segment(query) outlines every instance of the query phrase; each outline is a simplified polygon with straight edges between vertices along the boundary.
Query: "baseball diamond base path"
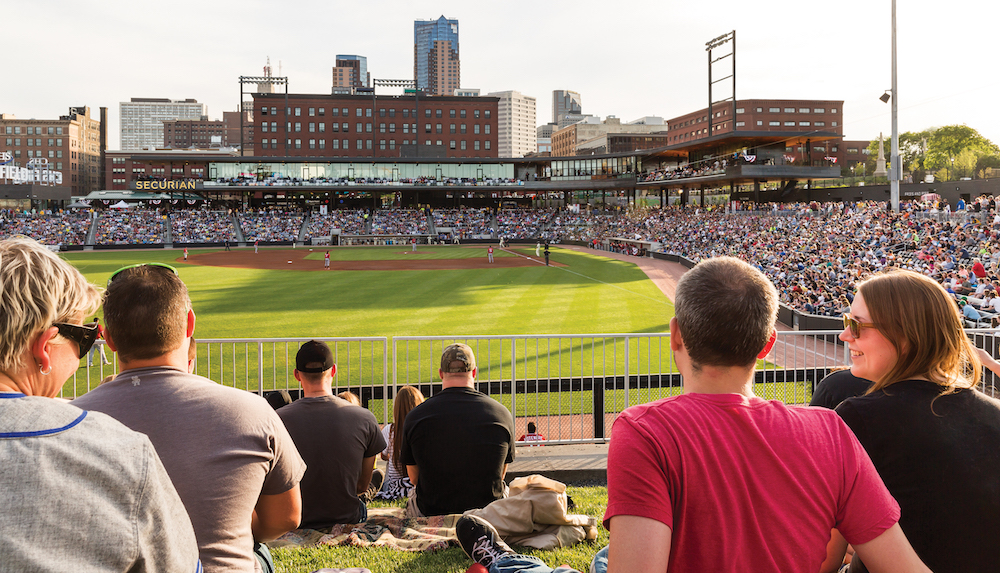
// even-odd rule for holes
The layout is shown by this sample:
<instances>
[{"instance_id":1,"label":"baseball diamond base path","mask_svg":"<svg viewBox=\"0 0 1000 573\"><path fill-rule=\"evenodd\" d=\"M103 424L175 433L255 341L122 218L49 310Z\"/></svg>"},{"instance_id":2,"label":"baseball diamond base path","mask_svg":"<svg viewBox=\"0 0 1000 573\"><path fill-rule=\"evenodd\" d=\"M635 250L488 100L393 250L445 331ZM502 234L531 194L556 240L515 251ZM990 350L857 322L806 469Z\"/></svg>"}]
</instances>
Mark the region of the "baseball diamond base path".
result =
<instances>
[{"instance_id":1,"label":"baseball diamond base path","mask_svg":"<svg viewBox=\"0 0 1000 573\"><path fill-rule=\"evenodd\" d=\"M811 339L795 337L795 347L778 346L765 358L783 368L819 368L845 364L844 347L826 342L820 338ZM688 269L679 263L648 257L639 257L606 251L601 251L573 245L562 245L561 248L614 259L634 264L673 302L675 298L677 283ZM775 328L780 332L796 331L791 326L778 322Z\"/></svg>"},{"instance_id":2,"label":"baseball diamond base path","mask_svg":"<svg viewBox=\"0 0 1000 573\"><path fill-rule=\"evenodd\" d=\"M200 254L190 254L186 263L215 267L278 270L324 271L324 260L306 259L308 255L319 251L304 249L263 249L255 254L252 250L246 249L227 251L216 251ZM543 261L521 257L495 257L493 263L488 262L485 249L482 257L451 259L436 259L406 258L405 251L400 251L400 259L380 260L331 261L330 270L353 271L430 270L454 270L545 266ZM552 262L551 266L566 268L565 264ZM182 256L176 261L184 262Z\"/></svg>"}]
</instances>

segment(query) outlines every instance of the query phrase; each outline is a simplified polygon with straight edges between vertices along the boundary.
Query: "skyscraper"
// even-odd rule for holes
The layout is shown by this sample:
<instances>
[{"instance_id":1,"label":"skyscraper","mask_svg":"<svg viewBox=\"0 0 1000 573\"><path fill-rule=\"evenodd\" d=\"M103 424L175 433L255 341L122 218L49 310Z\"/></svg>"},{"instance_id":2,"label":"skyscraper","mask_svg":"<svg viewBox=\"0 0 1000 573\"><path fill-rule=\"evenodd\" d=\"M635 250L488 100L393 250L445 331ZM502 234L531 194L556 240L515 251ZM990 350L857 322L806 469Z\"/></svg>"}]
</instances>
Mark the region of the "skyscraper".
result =
<instances>
[{"instance_id":1,"label":"skyscraper","mask_svg":"<svg viewBox=\"0 0 1000 573\"><path fill-rule=\"evenodd\" d=\"M552 123L559 124L564 115L571 114L582 114L582 100L581 96L578 92L567 90L553 90Z\"/></svg>"},{"instance_id":2,"label":"skyscraper","mask_svg":"<svg viewBox=\"0 0 1000 573\"><path fill-rule=\"evenodd\" d=\"M123 151L140 150L150 147L162 146L164 141L163 122L171 120L198 120L207 115L207 106L194 99L174 100L163 98L131 98L130 102L120 102L120 128L121 132L120 145Z\"/></svg>"},{"instance_id":3,"label":"skyscraper","mask_svg":"<svg viewBox=\"0 0 1000 573\"><path fill-rule=\"evenodd\" d=\"M443 15L436 20L415 20L414 25L414 78L418 88L423 88L435 95L453 95L454 91L460 88L460 72L458 26L458 19L447 19Z\"/></svg>"},{"instance_id":4,"label":"skyscraper","mask_svg":"<svg viewBox=\"0 0 1000 573\"><path fill-rule=\"evenodd\" d=\"M498 157L522 157L529 153L537 152L536 123L536 101L534 97L524 95L517 91L510 91L494 92L486 95L499 98L498 107Z\"/></svg>"},{"instance_id":5,"label":"skyscraper","mask_svg":"<svg viewBox=\"0 0 1000 573\"><path fill-rule=\"evenodd\" d=\"M370 75L367 69L367 59L365 56L353 55L336 55L336 65L333 69L333 87L370 87Z\"/></svg>"}]
</instances>

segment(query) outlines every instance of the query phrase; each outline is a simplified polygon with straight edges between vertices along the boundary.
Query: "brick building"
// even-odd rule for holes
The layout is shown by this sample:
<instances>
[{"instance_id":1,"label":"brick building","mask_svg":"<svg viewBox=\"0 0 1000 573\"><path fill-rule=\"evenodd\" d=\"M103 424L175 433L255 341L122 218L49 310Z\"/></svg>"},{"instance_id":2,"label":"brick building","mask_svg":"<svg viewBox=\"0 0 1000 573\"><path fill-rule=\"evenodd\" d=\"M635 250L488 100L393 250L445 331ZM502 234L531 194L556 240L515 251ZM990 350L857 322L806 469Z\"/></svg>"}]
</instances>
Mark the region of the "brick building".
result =
<instances>
[{"instance_id":1,"label":"brick building","mask_svg":"<svg viewBox=\"0 0 1000 573\"><path fill-rule=\"evenodd\" d=\"M498 97L417 96L411 95L396 96L284 94L259 94L254 94L254 155L261 157L277 156L284 157L498 157Z\"/></svg>"},{"instance_id":2,"label":"brick building","mask_svg":"<svg viewBox=\"0 0 1000 573\"><path fill-rule=\"evenodd\" d=\"M172 120L163 122L163 130L164 134L163 147L171 149L234 147L240 147L240 117L239 112L224 112L222 120L210 120L204 116L198 120ZM248 113L244 125L244 141L248 146L253 140L253 132L252 115Z\"/></svg>"},{"instance_id":3,"label":"brick building","mask_svg":"<svg viewBox=\"0 0 1000 573\"><path fill-rule=\"evenodd\" d=\"M24 167L34 159L42 158L46 160L50 169L62 173L64 186L69 188L73 196L85 195L102 187L102 170L103 156L107 148L107 108L100 108L100 118L92 118L89 106L70 107L68 114L55 119L18 119L12 114L0 114L0 152L10 152L14 164Z\"/></svg>"},{"instance_id":4,"label":"brick building","mask_svg":"<svg viewBox=\"0 0 1000 573\"><path fill-rule=\"evenodd\" d=\"M843 101L829 100L748 99L735 101L735 120L733 116L734 105L729 102L715 105L710 135L707 108L668 120L671 145L687 143L717 134L736 131L759 132L808 132L812 131L842 134L843 124Z\"/></svg>"}]
</instances>

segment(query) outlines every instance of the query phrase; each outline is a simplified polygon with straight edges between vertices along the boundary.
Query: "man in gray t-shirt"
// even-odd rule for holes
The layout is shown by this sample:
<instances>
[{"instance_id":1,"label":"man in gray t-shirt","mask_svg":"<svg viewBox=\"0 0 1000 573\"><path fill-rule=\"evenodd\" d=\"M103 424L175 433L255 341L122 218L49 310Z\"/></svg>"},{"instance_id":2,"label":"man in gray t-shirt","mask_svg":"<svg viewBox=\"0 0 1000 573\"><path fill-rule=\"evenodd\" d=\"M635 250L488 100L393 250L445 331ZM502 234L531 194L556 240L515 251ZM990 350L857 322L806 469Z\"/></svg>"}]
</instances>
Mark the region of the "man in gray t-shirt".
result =
<instances>
[{"instance_id":1,"label":"man in gray t-shirt","mask_svg":"<svg viewBox=\"0 0 1000 573\"><path fill-rule=\"evenodd\" d=\"M386 448L386 444L373 413L332 394L331 383L336 369L330 349L324 342L310 341L302 345L297 354L295 376L302 386L304 397L277 411L308 467L301 484L303 506L301 527L317 529L347 523L357 523L367 518L366 505L357 497L369 487L377 454Z\"/></svg>"},{"instance_id":2,"label":"man in gray t-shirt","mask_svg":"<svg viewBox=\"0 0 1000 573\"><path fill-rule=\"evenodd\" d=\"M110 415L130 428L149 436L191 519L205 572L259 572L258 544L270 541L299 525L301 502L298 484L306 468L282 422L263 398L241 390L220 386L208 379L187 373L188 349L196 320L184 285L170 266L142 265L123 269L110 279L104 302L107 345L119 355L120 375L73 401L77 407Z\"/></svg>"}]
</instances>

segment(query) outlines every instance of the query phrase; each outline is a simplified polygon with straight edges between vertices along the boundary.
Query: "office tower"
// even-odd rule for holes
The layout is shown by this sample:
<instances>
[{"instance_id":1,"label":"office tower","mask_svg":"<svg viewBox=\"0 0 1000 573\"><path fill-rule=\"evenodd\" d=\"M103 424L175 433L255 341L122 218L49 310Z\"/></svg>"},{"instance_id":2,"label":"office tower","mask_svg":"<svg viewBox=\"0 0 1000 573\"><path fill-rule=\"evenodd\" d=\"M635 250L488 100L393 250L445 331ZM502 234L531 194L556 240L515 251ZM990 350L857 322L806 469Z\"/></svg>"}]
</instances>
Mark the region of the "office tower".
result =
<instances>
[{"instance_id":1,"label":"office tower","mask_svg":"<svg viewBox=\"0 0 1000 573\"><path fill-rule=\"evenodd\" d=\"M434 95L453 95L455 90L460 88L460 72L458 26L458 19L447 19L443 15L436 20L415 20L414 25L414 78L418 87Z\"/></svg>"},{"instance_id":2,"label":"office tower","mask_svg":"<svg viewBox=\"0 0 1000 573\"><path fill-rule=\"evenodd\" d=\"M56 119L18 119L12 114L0 114L0 143L5 144L0 150L9 152L15 166L26 167L29 163L46 164L50 170L62 173L63 186L69 187L72 196L81 196L100 190L101 159L107 148L106 131L106 108L100 108L100 119L92 118L89 106L69 107L68 113ZM24 208L15 204L10 204L0 201L0 208ZM50 200L56 197L43 197Z\"/></svg>"},{"instance_id":3,"label":"office tower","mask_svg":"<svg viewBox=\"0 0 1000 573\"><path fill-rule=\"evenodd\" d=\"M367 68L367 59L365 56L353 55L336 55L336 64L333 70L333 88L356 87L370 87L370 74Z\"/></svg>"},{"instance_id":4,"label":"office tower","mask_svg":"<svg viewBox=\"0 0 1000 573\"><path fill-rule=\"evenodd\" d=\"M566 114L582 114L582 98L578 92L567 90L553 90L552 122L558 124Z\"/></svg>"},{"instance_id":5,"label":"office tower","mask_svg":"<svg viewBox=\"0 0 1000 573\"><path fill-rule=\"evenodd\" d=\"M163 98L131 98L130 102L120 102L120 124L121 136L120 145L122 150L140 150L145 148L162 146L164 141L163 122L171 120L198 120L207 115L207 106L194 99L174 100Z\"/></svg>"},{"instance_id":6,"label":"office tower","mask_svg":"<svg viewBox=\"0 0 1000 573\"><path fill-rule=\"evenodd\" d=\"M494 92L486 95L499 98L498 107L498 157L521 157L537 151L536 136L536 99L530 96L526 96L517 91L510 90L499 92Z\"/></svg>"}]
</instances>

